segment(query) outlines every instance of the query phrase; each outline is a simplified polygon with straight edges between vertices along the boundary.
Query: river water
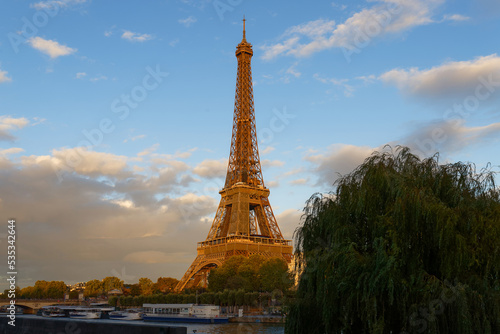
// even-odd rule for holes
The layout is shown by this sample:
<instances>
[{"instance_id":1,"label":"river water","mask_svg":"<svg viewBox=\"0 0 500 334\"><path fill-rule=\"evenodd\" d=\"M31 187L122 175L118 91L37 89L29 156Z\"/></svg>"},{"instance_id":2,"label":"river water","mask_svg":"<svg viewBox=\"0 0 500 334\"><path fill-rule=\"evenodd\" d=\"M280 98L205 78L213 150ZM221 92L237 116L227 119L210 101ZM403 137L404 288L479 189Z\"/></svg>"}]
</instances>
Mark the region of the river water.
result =
<instances>
[{"instance_id":1,"label":"river water","mask_svg":"<svg viewBox=\"0 0 500 334\"><path fill-rule=\"evenodd\" d=\"M211 324L204 325L198 324L194 325L192 324L179 324L179 325L188 327L187 333L208 334L240 334L249 333L284 334L284 329L283 325L268 324L254 323L231 323L229 324L218 324L210 325ZM193 332L194 329L197 332Z\"/></svg>"},{"instance_id":2,"label":"river water","mask_svg":"<svg viewBox=\"0 0 500 334\"><path fill-rule=\"evenodd\" d=\"M284 325L280 324L247 323L210 324L175 323L161 322L152 322L148 321L147 324L152 325L156 324L160 325L173 326L187 327L187 333L190 334L196 333L197 334L248 334L252 333L269 334L284 334ZM51 318L50 320L56 321L77 322L85 321L99 323L111 323L116 324L121 323L131 325L138 325L143 321L127 321L103 319L89 320L62 318ZM36 318L39 316L31 315L21 315L20 317Z\"/></svg>"}]
</instances>

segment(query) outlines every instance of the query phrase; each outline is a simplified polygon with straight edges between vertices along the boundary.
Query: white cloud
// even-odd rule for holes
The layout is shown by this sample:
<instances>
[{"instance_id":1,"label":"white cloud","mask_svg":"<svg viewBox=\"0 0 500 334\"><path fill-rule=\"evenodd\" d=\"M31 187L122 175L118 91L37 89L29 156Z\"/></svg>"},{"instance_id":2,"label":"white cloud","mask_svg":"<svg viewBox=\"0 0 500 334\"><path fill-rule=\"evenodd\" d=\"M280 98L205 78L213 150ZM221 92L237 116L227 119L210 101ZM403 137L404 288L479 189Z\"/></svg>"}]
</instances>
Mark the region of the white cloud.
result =
<instances>
[{"instance_id":1,"label":"white cloud","mask_svg":"<svg viewBox=\"0 0 500 334\"><path fill-rule=\"evenodd\" d=\"M5 156L9 155L16 154L23 152L24 152L24 149L20 148L10 148L6 149L0 150L0 156Z\"/></svg>"},{"instance_id":2,"label":"white cloud","mask_svg":"<svg viewBox=\"0 0 500 334\"><path fill-rule=\"evenodd\" d=\"M299 173L303 173L304 172L304 168L300 167L302 168L296 168L294 169L284 173L283 176L286 177L293 175L295 175Z\"/></svg>"},{"instance_id":3,"label":"white cloud","mask_svg":"<svg viewBox=\"0 0 500 334\"><path fill-rule=\"evenodd\" d=\"M272 167L280 167L284 165L285 163L284 161L276 160L271 160L265 159L261 161L261 164L263 168Z\"/></svg>"},{"instance_id":4,"label":"white cloud","mask_svg":"<svg viewBox=\"0 0 500 334\"><path fill-rule=\"evenodd\" d=\"M348 7L345 5L338 4L334 2L331 3L331 4L333 8L337 8L342 11L346 9Z\"/></svg>"},{"instance_id":5,"label":"white cloud","mask_svg":"<svg viewBox=\"0 0 500 334\"><path fill-rule=\"evenodd\" d=\"M183 26L189 27L196 22L197 22L197 20L194 16L190 16L184 19L179 19L178 21L179 23L185 25Z\"/></svg>"},{"instance_id":6,"label":"white cloud","mask_svg":"<svg viewBox=\"0 0 500 334\"><path fill-rule=\"evenodd\" d=\"M41 1L37 3L31 4L30 7L38 10L45 9L62 8L66 8L80 4L83 4L88 2L88 0L51 0L49 1Z\"/></svg>"},{"instance_id":7,"label":"white cloud","mask_svg":"<svg viewBox=\"0 0 500 334\"><path fill-rule=\"evenodd\" d=\"M76 73L75 77L76 79L80 79L86 76L87 74L84 72L80 72Z\"/></svg>"},{"instance_id":8,"label":"white cloud","mask_svg":"<svg viewBox=\"0 0 500 334\"><path fill-rule=\"evenodd\" d=\"M180 40L177 38L175 39L170 42L169 41L169 45L172 47L175 47L179 42Z\"/></svg>"},{"instance_id":9,"label":"white cloud","mask_svg":"<svg viewBox=\"0 0 500 334\"><path fill-rule=\"evenodd\" d=\"M376 81L376 79L377 79L375 75L369 75L365 76L362 76L356 77L356 79L361 80L362 80L364 84L370 84Z\"/></svg>"},{"instance_id":10,"label":"white cloud","mask_svg":"<svg viewBox=\"0 0 500 334\"><path fill-rule=\"evenodd\" d=\"M483 88L484 93L491 89L500 86L500 58L495 54L487 56L480 57L467 61L451 61L435 67L421 70L417 68L403 69L393 69L381 75L379 79L386 83L393 85L405 93L418 96L433 97L453 96L467 94L473 94L478 85L484 85L485 82L491 82L489 86Z\"/></svg>"},{"instance_id":11,"label":"white cloud","mask_svg":"<svg viewBox=\"0 0 500 334\"><path fill-rule=\"evenodd\" d=\"M361 48L361 39L365 45L367 35L369 40L389 34L396 34L410 29L414 27L435 22L432 18L435 8L445 0L416 0L412 1L400 0L381 0L370 2L375 4L354 14L341 24L337 24L332 20L319 19L288 28L281 38L285 41L261 47L264 51L263 59L269 60L281 55L291 55L297 57L306 57L323 50L334 48L340 48L351 50Z\"/></svg>"},{"instance_id":12,"label":"white cloud","mask_svg":"<svg viewBox=\"0 0 500 334\"><path fill-rule=\"evenodd\" d=\"M204 10L206 6L212 2L212 0L181 0L183 3L192 7L196 8L200 10Z\"/></svg>"},{"instance_id":13,"label":"white cloud","mask_svg":"<svg viewBox=\"0 0 500 334\"><path fill-rule=\"evenodd\" d=\"M55 171L67 172L75 172L80 174L89 176L100 175L117 176L124 173L127 165L127 158L124 156L119 156L112 154L92 151L88 151L86 147L78 147L51 151L53 156L24 156L21 160L23 166L30 166L42 164L49 166Z\"/></svg>"},{"instance_id":14,"label":"white cloud","mask_svg":"<svg viewBox=\"0 0 500 334\"><path fill-rule=\"evenodd\" d=\"M159 147L159 144L157 143L144 150L139 153L138 152L138 156L144 156L149 155L156 151Z\"/></svg>"},{"instance_id":15,"label":"white cloud","mask_svg":"<svg viewBox=\"0 0 500 334\"><path fill-rule=\"evenodd\" d=\"M25 126L29 124L29 120L23 117L19 118L15 118L8 116L0 116L0 141L4 140L11 141L16 139L10 132L24 128Z\"/></svg>"},{"instance_id":16,"label":"white cloud","mask_svg":"<svg viewBox=\"0 0 500 334\"><path fill-rule=\"evenodd\" d=\"M301 179L296 179L289 182L292 185L306 185L309 181L309 179L307 178L299 178Z\"/></svg>"},{"instance_id":17,"label":"white cloud","mask_svg":"<svg viewBox=\"0 0 500 334\"><path fill-rule=\"evenodd\" d=\"M77 148L56 150L47 156L30 156L10 161L9 154L21 153L21 149L14 148L1 151L0 162L0 182L2 190L0 197L0 216L14 216L19 220L18 231L24 238L18 242L24 254L20 268L28 279L22 285L32 285L39 278L69 282L103 278L124 267L137 280L143 273L154 280L166 272L171 276L180 278L196 255L196 242L205 239L211 222L219 201L209 196L201 196L186 191L188 166L180 162L172 162L168 167L157 169L151 166L145 174L134 172L129 164L134 159L100 152L83 152L82 162L60 180L57 174L57 165L68 160L73 161L73 154ZM21 125L27 122L11 120L3 123ZM61 248L66 249L64 253L58 252ZM159 267L156 263L166 263Z\"/></svg>"},{"instance_id":18,"label":"white cloud","mask_svg":"<svg viewBox=\"0 0 500 334\"><path fill-rule=\"evenodd\" d=\"M133 141L140 139L143 139L147 136L144 134L140 135L138 135L131 138L132 142Z\"/></svg>"},{"instance_id":19,"label":"white cloud","mask_svg":"<svg viewBox=\"0 0 500 334\"><path fill-rule=\"evenodd\" d=\"M267 146L267 147L259 152L263 155L268 154L275 150L275 148L271 146Z\"/></svg>"},{"instance_id":20,"label":"white cloud","mask_svg":"<svg viewBox=\"0 0 500 334\"><path fill-rule=\"evenodd\" d=\"M186 151L178 151L174 154L159 154L153 153L152 156L152 161L156 164L168 164L171 160L180 159L185 159L189 158L192 154L194 152L198 150L199 149L195 147L190 149ZM155 147L160 144L155 144L154 147Z\"/></svg>"},{"instance_id":21,"label":"white cloud","mask_svg":"<svg viewBox=\"0 0 500 334\"><path fill-rule=\"evenodd\" d=\"M298 62L296 62L286 70L287 75L288 74L290 74L297 78L301 76L301 72L299 72L296 68L296 67L298 64Z\"/></svg>"},{"instance_id":22,"label":"white cloud","mask_svg":"<svg viewBox=\"0 0 500 334\"><path fill-rule=\"evenodd\" d=\"M2 71L0 68L0 83L4 82L8 82L12 81L12 79L6 75L8 74L7 71Z\"/></svg>"},{"instance_id":23,"label":"white cloud","mask_svg":"<svg viewBox=\"0 0 500 334\"><path fill-rule=\"evenodd\" d=\"M303 159L312 163L314 172L318 177L318 185L322 185L331 186L336 181L339 176L345 175L351 172L367 158L377 148L365 147L361 147L352 145L340 144L336 144L329 147L326 152L307 156Z\"/></svg>"},{"instance_id":24,"label":"white cloud","mask_svg":"<svg viewBox=\"0 0 500 334\"><path fill-rule=\"evenodd\" d=\"M313 75L314 79L315 79L325 84L333 84L334 86L338 86L343 88L343 92L344 96L348 97L352 97L354 92L354 88L353 86L348 84L349 80L347 79L326 78L322 77L318 74L317 73Z\"/></svg>"},{"instance_id":25,"label":"white cloud","mask_svg":"<svg viewBox=\"0 0 500 334\"><path fill-rule=\"evenodd\" d=\"M468 17L458 14L448 14L443 16L443 21L452 21L459 22L466 21L470 20L470 17Z\"/></svg>"},{"instance_id":26,"label":"white cloud","mask_svg":"<svg viewBox=\"0 0 500 334\"><path fill-rule=\"evenodd\" d=\"M152 35L148 34L142 34L134 32L128 30L124 30L123 34L122 34L121 38L132 42L144 42L153 39Z\"/></svg>"},{"instance_id":27,"label":"white cloud","mask_svg":"<svg viewBox=\"0 0 500 334\"><path fill-rule=\"evenodd\" d=\"M49 56L54 59L55 58L68 55L75 53L78 50L67 46L59 44L56 40L47 40L40 37L31 37L28 41L31 46L35 49Z\"/></svg>"},{"instance_id":28,"label":"white cloud","mask_svg":"<svg viewBox=\"0 0 500 334\"><path fill-rule=\"evenodd\" d=\"M303 212L295 209L287 209L276 216L277 223L285 239L292 239L293 234L296 229L300 224Z\"/></svg>"},{"instance_id":29,"label":"white cloud","mask_svg":"<svg viewBox=\"0 0 500 334\"><path fill-rule=\"evenodd\" d=\"M266 183L267 187L270 188L277 188L279 186L279 182L274 180L272 181L270 181Z\"/></svg>"},{"instance_id":30,"label":"white cloud","mask_svg":"<svg viewBox=\"0 0 500 334\"><path fill-rule=\"evenodd\" d=\"M209 178L224 178L226 174L228 160L226 159L214 160L208 159L203 161L193 168L193 173L199 176Z\"/></svg>"},{"instance_id":31,"label":"white cloud","mask_svg":"<svg viewBox=\"0 0 500 334\"><path fill-rule=\"evenodd\" d=\"M442 155L445 156L461 151L469 147L484 143L489 143L498 142L500 138L500 122L490 124L483 126L467 127L464 120L454 120L452 121L439 121L431 122L420 127L412 132L404 139L405 145L411 148L414 153L422 157L428 157L438 152Z\"/></svg>"},{"instance_id":32,"label":"white cloud","mask_svg":"<svg viewBox=\"0 0 500 334\"><path fill-rule=\"evenodd\" d=\"M89 81L94 82L103 80L107 80L108 78L106 76L102 75L99 75L95 77L89 79Z\"/></svg>"}]
</instances>

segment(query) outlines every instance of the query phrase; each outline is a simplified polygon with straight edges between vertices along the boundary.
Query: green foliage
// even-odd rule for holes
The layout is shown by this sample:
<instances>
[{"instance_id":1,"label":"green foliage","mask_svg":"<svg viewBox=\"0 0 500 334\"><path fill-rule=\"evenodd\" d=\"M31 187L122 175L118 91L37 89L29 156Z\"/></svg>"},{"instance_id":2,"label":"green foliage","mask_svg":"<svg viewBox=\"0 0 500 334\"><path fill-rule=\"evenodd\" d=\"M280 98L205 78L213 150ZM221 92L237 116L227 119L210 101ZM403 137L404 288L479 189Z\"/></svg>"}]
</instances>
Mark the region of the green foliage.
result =
<instances>
[{"instance_id":1,"label":"green foliage","mask_svg":"<svg viewBox=\"0 0 500 334\"><path fill-rule=\"evenodd\" d=\"M137 296L141 294L141 288L139 284L133 284L130 286L130 290L129 292L131 296Z\"/></svg>"},{"instance_id":2,"label":"green foliage","mask_svg":"<svg viewBox=\"0 0 500 334\"><path fill-rule=\"evenodd\" d=\"M218 293L214 293L214 300L213 304L217 305L221 305L221 294L223 293L219 292L216 292Z\"/></svg>"},{"instance_id":3,"label":"green foliage","mask_svg":"<svg viewBox=\"0 0 500 334\"><path fill-rule=\"evenodd\" d=\"M286 262L282 259L278 258L270 259L263 263L259 269L259 274L261 281L262 290L270 292L277 289L283 291L287 291L293 284L291 277L291 275L288 270L288 266Z\"/></svg>"},{"instance_id":4,"label":"green foliage","mask_svg":"<svg viewBox=\"0 0 500 334\"><path fill-rule=\"evenodd\" d=\"M139 281L139 285L141 293L141 295L149 295L153 294L154 290L154 285L151 279L147 278L140 278Z\"/></svg>"},{"instance_id":5,"label":"green foliage","mask_svg":"<svg viewBox=\"0 0 500 334\"><path fill-rule=\"evenodd\" d=\"M127 297L122 296L121 298L120 296L120 305L123 306L134 306L133 302L135 297L131 296L125 296Z\"/></svg>"},{"instance_id":6,"label":"green foliage","mask_svg":"<svg viewBox=\"0 0 500 334\"><path fill-rule=\"evenodd\" d=\"M16 287L16 297L19 299L62 299L67 290L67 287L65 283L61 281L52 281L48 282L46 281L40 280L35 282L35 286L29 286L22 289Z\"/></svg>"},{"instance_id":7,"label":"green foliage","mask_svg":"<svg viewBox=\"0 0 500 334\"><path fill-rule=\"evenodd\" d=\"M241 306L245 304L245 291L243 289L239 289L235 294L235 304L239 306Z\"/></svg>"},{"instance_id":8,"label":"green foliage","mask_svg":"<svg viewBox=\"0 0 500 334\"><path fill-rule=\"evenodd\" d=\"M37 298L35 296L35 289L33 286L29 286L22 289L21 289L19 294L16 293L16 296L18 296L18 298L25 299ZM6 296L7 298L7 295Z\"/></svg>"},{"instance_id":9,"label":"green foliage","mask_svg":"<svg viewBox=\"0 0 500 334\"><path fill-rule=\"evenodd\" d=\"M95 279L94 280L88 281L86 284L84 292L84 296L87 297L95 297L99 296L103 294L104 288L102 282L102 281ZM35 287L36 289L36 284Z\"/></svg>"},{"instance_id":10,"label":"green foliage","mask_svg":"<svg viewBox=\"0 0 500 334\"><path fill-rule=\"evenodd\" d=\"M215 304L215 294L210 292L208 293L204 293L200 295L199 296L199 300L201 304Z\"/></svg>"},{"instance_id":11,"label":"green foliage","mask_svg":"<svg viewBox=\"0 0 500 334\"><path fill-rule=\"evenodd\" d=\"M223 291L224 289L237 290L242 289L245 291L272 291L276 289L284 291L288 290L293 285L286 261L279 258L266 259L259 255L254 255L247 258L242 256L234 256L228 259L220 268L212 269L208 277L209 287L209 291Z\"/></svg>"},{"instance_id":12,"label":"green foliage","mask_svg":"<svg viewBox=\"0 0 500 334\"><path fill-rule=\"evenodd\" d=\"M79 299L79 295L80 291L78 290L72 290L74 291L70 291L69 294L69 298L72 299Z\"/></svg>"},{"instance_id":13,"label":"green foliage","mask_svg":"<svg viewBox=\"0 0 500 334\"><path fill-rule=\"evenodd\" d=\"M106 293L114 289L122 289L123 287L124 282L118 278L116 277L107 277L102 280L102 286L105 293Z\"/></svg>"},{"instance_id":14,"label":"green foliage","mask_svg":"<svg viewBox=\"0 0 500 334\"><path fill-rule=\"evenodd\" d=\"M236 301L236 291L234 290L229 290L227 304L229 306L234 306Z\"/></svg>"},{"instance_id":15,"label":"green foliage","mask_svg":"<svg viewBox=\"0 0 500 334\"><path fill-rule=\"evenodd\" d=\"M179 302L181 295L175 294L169 294L165 297L167 297L166 303L171 304L180 303L182 302Z\"/></svg>"},{"instance_id":16,"label":"green foliage","mask_svg":"<svg viewBox=\"0 0 500 334\"><path fill-rule=\"evenodd\" d=\"M160 277L157 279L157 283L155 283L155 287L159 292L166 293L173 292L174 288L178 284L179 280L169 277Z\"/></svg>"},{"instance_id":17,"label":"green foliage","mask_svg":"<svg viewBox=\"0 0 500 334\"><path fill-rule=\"evenodd\" d=\"M117 303L119 299L117 296L113 296L108 298L108 304L111 306L116 307L117 305Z\"/></svg>"},{"instance_id":18,"label":"green foliage","mask_svg":"<svg viewBox=\"0 0 500 334\"><path fill-rule=\"evenodd\" d=\"M500 190L495 186L493 173L487 170L477 173L473 165L461 163L438 165L438 155L422 161L411 154L408 148L398 147L396 152L375 153L354 171L338 180L335 192L329 196L313 195L306 205L303 225L297 231L296 255L302 272L295 302L291 304L286 326L286 333L472 333L500 333Z\"/></svg>"},{"instance_id":19,"label":"green foliage","mask_svg":"<svg viewBox=\"0 0 500 334\"><path fill-rule=\"evenodd\" d=\"M207 292L198 294L198 302L202 304L210 304L228 306L247 306L256 307L259 303L260 293L256 292L246 292L242 289L236 290L231 290L227 289L222 292L212 293L214 292ZM124 306L134 306L141 307L144 303L159 304L178 304L195 303L196 299L196 294L192 293L181 294L171 293L169 294L162 294L131 296L121 296L119 297L113 296L108 299L108 303L113 306L119 305ZM272 293L262 293L262 299L267 307L271 298L281 298L283 292L276 290Z\"/></svg>"}]
</instances>

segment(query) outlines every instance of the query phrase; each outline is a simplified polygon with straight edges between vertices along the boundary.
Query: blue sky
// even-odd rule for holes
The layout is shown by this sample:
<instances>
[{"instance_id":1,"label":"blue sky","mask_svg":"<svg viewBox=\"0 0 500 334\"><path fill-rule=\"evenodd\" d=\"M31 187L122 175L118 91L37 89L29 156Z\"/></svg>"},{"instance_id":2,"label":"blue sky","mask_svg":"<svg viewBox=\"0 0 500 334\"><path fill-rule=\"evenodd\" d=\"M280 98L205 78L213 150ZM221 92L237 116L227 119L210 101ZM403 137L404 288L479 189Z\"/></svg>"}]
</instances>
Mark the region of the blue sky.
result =
<instances>
[{"instance_id":1,"label":"blue sky","mask_svg":"<svg viewBox=\"0 0 500 334\"><path fill-rule=\"evenodd\" d=\"M179 279L196 256L196 242L205 240L220 198L229 151L237 64L234 51L242 36L242 16L247 18L247 39L254 47L252 64L259 145L265 183L271 190L270 201L284 235L290 239L299 223L304 202L315 192L328 192L339 174L347 174L375 150L381 150L385 144L409 146L423 158L439 151L442 162L472 161L480 168L489 163L498 171L500 120L500 61L498 41L500 6L497 1L394 0L334 2L217 0L121 1L77 0L19 1L2 2L0 8L0 210L2 219L17 218L18 286L32 285L36 280L64 280L67 284L114 275L132 283L143 277L173 276Z\"/></svg>"}]
</instances>

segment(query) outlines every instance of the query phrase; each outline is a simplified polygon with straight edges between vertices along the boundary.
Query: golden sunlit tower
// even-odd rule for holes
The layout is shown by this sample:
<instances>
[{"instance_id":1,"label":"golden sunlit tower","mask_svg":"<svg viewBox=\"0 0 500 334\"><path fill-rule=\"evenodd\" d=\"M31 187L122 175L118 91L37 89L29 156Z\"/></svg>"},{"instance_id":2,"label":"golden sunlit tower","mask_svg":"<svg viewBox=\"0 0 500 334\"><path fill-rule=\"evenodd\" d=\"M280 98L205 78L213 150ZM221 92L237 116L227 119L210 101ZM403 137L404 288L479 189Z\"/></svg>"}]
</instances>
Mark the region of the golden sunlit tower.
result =
<instances>
[{"instance_id":1,"label":"golden sunlit tower","mask_svg":"<svg viewBox=\"0 0 500 334\"><path fill-rule=\"evenodd\" d=\"M290 263L292 257L292 249L291 240L284 240L275 218L268 199L270 192L264 185L258 150L253 94L251 69L252 45L246 41L245 30L245 19L243 19L243 38L236 50L238 65L231 147L226 178L224 188L220 191L221 200L212 225L205 241L197 244L197 256L176 287L176 292L201 284L206 286L207 275L211 268L221 266L226 259L234 255L250 256L256 253L268 258L279 257Z\"/></svg>"}]
</instances>

